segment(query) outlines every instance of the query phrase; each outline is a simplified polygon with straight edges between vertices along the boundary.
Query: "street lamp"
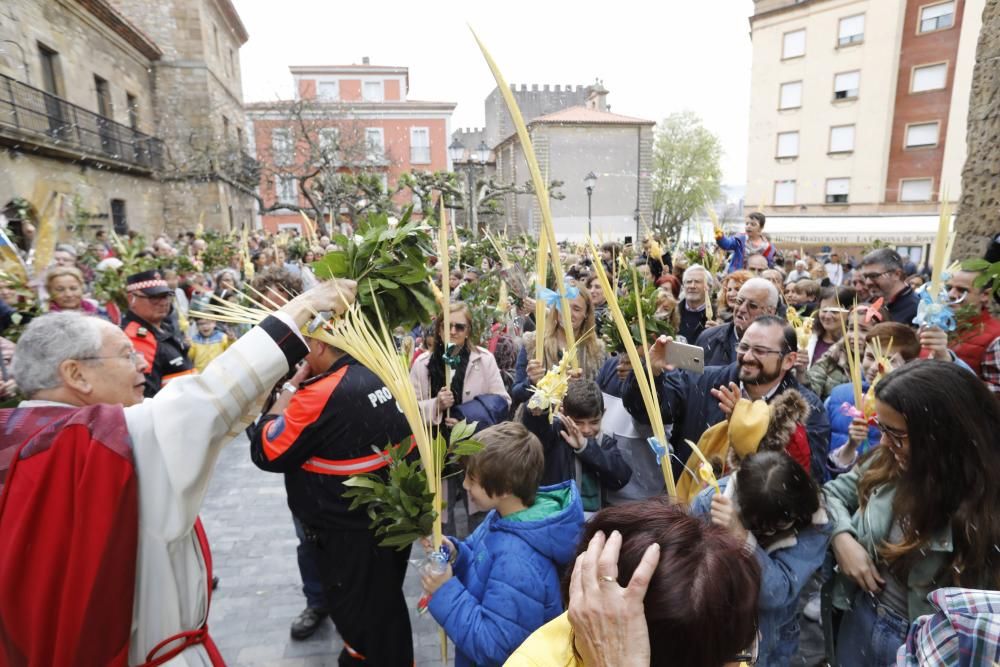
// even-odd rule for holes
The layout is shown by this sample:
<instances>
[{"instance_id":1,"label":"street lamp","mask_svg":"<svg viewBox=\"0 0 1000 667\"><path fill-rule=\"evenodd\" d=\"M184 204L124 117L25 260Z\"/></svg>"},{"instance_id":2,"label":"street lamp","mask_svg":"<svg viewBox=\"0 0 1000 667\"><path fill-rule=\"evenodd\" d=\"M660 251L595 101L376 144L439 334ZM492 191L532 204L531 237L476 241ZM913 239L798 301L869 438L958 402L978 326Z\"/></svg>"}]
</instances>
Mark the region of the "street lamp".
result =
<instances>
[{"instance_id":1,"label":"street lamp","mask_svg":"<svg viewBox=\"0 0 1000 667\"><path fill-rule=\"evenodd\" d=\"M474 182L474 171L485 164L489 160L490 148L483 140L466 158L466 146L456 137L449 146L449 155L456 170L461 169L466 173L467 197L467 220L474 239L478 237L477 205L477 197Z\"/></svg>"},{"instance_id":2,"label":"street lamp","mask_svg":"<svg viewBox=\"0 0 1000 667\"><path fill-rule=\"evenodd\" d=\"M584 179L588 200L588 237L592 237L592 209L591 204L592 194L598 177L591 171Z\"/></svg>"}]
</instances>

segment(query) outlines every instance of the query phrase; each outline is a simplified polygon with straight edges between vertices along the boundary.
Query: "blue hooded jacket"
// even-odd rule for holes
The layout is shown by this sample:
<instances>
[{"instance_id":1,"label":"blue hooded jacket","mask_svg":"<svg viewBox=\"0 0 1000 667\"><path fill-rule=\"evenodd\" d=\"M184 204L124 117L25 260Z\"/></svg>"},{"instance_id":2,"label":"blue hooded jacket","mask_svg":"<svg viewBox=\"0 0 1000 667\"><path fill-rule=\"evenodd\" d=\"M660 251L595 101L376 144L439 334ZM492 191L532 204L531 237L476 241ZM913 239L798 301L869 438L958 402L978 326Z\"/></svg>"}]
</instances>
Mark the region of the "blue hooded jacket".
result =
<instances>
[{"instance_id":1,"label":"blue hooded jacket","mask_svg":"<svg viewBox=\"0 0 1000 667\"><path fill-rule=\"evenodd\" d=\"M532 508L503 518L494 510L465 542L452 539L458 553L453 569L454 576L435 592L428 605L429 611L456 646L455 667L502 665L530 634L563 612L559 573L574 557L584 518L582 506L575 482L568 482L540 488Z\"/></svg>"}]
</instances>

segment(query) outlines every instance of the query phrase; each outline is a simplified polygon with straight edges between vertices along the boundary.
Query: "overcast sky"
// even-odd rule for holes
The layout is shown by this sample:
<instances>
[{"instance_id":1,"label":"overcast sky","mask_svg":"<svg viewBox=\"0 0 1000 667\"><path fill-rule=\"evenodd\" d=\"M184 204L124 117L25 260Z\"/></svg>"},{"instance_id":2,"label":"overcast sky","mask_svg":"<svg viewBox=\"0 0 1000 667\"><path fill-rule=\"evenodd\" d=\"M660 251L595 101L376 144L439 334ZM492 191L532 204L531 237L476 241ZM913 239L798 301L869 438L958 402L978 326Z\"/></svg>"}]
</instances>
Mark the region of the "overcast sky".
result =
<instances>
[{"instance_id":1,"label":"overcast sky","mask_svg":"<svg viewBox=\"0 0 1000 667\"><path fill-rule=\"evenodd\" d=\"M724 183L738 185L745 183L751 55L748 18L753 10L752 0L618 0L601 3L542 0L513 0L494 2L440 0L410 1L233 0L251 37L240 53L246 102L292 97L290 65L359 63L367 55L373 64L409 67L411 99L457 102L451 129L484 125L483 101L496 84L466 25L476 28L509 83L583 85L602 78L613 112L659 121L672 112L690 108L722 139Z\"/></svg>"}]
</instances>

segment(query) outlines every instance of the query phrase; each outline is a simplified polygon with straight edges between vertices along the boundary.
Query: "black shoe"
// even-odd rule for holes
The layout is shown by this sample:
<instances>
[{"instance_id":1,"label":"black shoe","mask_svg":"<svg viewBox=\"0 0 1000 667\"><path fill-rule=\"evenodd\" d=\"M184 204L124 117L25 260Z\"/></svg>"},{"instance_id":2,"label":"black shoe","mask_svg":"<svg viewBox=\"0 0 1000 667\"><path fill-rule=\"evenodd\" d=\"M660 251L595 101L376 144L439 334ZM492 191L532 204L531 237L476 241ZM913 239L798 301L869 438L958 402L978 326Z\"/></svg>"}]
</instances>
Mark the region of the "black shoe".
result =
<instances>
[{"instance_id":1,"label":"black shoe","mask_svg":"<svg viewBox=\"0 0 1000 667\"><path fill-rule=\"evenodd\" d=\"M308 607L291 623L290 634L292 638L298 640L306 639L315 633L321 623L328 615L326 610L322 609Z\"/></svg>"}]
</instances>

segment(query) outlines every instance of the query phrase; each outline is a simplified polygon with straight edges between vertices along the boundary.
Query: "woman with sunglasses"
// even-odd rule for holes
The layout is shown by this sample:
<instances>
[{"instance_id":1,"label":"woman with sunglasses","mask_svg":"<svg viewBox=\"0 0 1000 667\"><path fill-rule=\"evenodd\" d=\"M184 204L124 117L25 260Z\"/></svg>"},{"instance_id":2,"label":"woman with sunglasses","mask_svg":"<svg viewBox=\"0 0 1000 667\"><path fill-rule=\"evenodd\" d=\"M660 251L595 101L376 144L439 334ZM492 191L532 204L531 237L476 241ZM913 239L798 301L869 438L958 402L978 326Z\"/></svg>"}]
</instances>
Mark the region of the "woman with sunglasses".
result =
<instances>
[{"instance_id":1,"label":"woman with sunglasses","mask_svg":"<svg viewBox=\"0 0 1000 667\"><path fill-rule=\"evenodd\" d=\"M803 466L783 451L761 451L743 459L735 473L719 480L720 495L711 487L701 492L692 502L691 514L709 518L714 525L724 528L746 545L761 567L761 586L758 600L759 636L758 666L787 666L795 654L799 645L798 600L803 589L824 562L830 535L830 524L820 502L820 488Z\"/></svg>"},{"instance_id":2,"label":"woman with sunglasses","mask_svg":"<svg viewBox=\"0 0 1000 667\"><path fill-rule=\"evenodd\" d=\"M449 428L463 419L476 422L479 430L506 420L511 400L506 390L496 360L489 351L476 345L471 326L471 311L464 302L455 301L450 303L450 332L443 332L444 317L436 318L434 333L434 347L418 356L411 366L410 377L416 389L417 397L426 420L430 423ZM446 384L446 367L452 370L451 384ZM446 339L450 344L447 350L444 343Z\"/></svg>"},{"instance_id":3,"label":"woman with sunglasses","mask_svg":"<svg viewBox=\"0 0 1000 667\"><path fill-rule=\"evenodd\" d=\"M839 570L833 583L833 606L843 611L836 646L836 664L854 667L893 664L912 620L935 611L926 598L933 589L950 586L997 590L1000 583L1000 487L992 478L1000 468L1000 404L974 375L950 362L923 361L905 365L884 377L875 388L875 413L882 435L881 442L849 472L825 485L824 494L833 525L832 547Z\"/></svg>"}]
</instances>

